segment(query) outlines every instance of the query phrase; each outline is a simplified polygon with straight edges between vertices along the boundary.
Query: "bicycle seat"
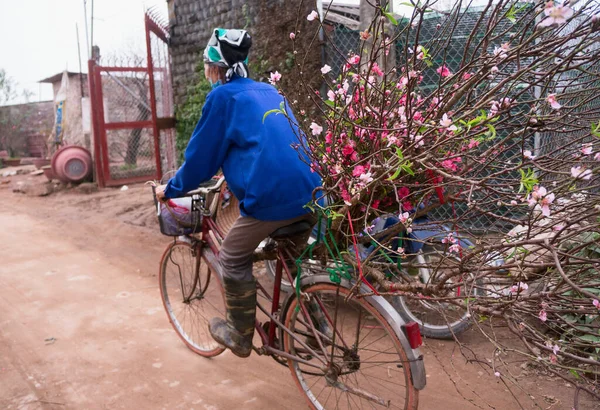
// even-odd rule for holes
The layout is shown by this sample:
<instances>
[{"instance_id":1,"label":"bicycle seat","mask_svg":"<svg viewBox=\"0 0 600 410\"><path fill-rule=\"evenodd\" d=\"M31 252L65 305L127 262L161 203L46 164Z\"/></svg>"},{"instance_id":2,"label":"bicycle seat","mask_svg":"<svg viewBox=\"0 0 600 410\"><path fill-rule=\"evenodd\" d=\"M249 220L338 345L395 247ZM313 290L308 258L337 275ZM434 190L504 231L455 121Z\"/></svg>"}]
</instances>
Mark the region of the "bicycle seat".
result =
<instances>
[{"instance_id":1,"label":"bicycle seat","mask_svg":"<svg viewBox=\"0 0 600 410\"><path fill-rule=\"evenodd\" d=\"M312 224L307 221L300 221L280 228L276 230L269 235L272 239L276 240L280 240L296 236L307 232L312 229Z\"/></svg>"}]
</instances>

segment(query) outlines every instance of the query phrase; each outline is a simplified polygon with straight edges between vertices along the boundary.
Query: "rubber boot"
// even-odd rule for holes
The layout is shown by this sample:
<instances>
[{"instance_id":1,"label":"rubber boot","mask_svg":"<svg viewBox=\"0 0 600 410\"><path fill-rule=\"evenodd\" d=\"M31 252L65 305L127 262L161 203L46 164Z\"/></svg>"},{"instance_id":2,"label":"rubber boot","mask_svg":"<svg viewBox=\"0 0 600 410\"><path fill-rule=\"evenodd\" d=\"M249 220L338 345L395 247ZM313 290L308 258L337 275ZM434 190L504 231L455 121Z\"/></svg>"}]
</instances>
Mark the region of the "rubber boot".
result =
<instances>
[{"instance_id":1,"label":"rubber boot","mask_svg":"<svg viewBox=\"0 0 600 410\"><path fill-rule=\"evenodd\" d=\"M216 317L210 320L209 325L209 331L214 340L232 351L236 356L244 358L250 356L252 349L252 343L255 325L256 301L256 281L254 278L250 281L240 281L224 278L223 283L226 301L226 320Z\"/></svg>"}]
</instances>

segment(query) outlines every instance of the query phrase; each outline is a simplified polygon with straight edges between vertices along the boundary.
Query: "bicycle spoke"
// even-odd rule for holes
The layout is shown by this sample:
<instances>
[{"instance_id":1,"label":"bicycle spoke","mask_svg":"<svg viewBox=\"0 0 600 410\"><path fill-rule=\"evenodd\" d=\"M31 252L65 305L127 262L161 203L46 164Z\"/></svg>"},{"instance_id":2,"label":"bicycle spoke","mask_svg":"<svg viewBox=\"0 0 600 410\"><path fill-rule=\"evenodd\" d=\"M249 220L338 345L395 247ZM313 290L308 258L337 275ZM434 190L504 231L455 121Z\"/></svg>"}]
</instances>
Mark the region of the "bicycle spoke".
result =
<instances>
[{"instance_id":1,"label":"bicycle spoke","mask_svg":"<svg viewBox=\"0 0 600 410\"><path fill-rule=\"evenodd\" d=\"M161 286L161 294L167 312L176 331L189 348L200 355L211 356L221 353L224 349L213 340L208 331L208 321L216 316L222 316L224 311L224 301L218 280L211 280L207 264L199 259L201 252L199 246L176 242L170 249L161 262L160 282Z\"/></svg>"}]
</instances>

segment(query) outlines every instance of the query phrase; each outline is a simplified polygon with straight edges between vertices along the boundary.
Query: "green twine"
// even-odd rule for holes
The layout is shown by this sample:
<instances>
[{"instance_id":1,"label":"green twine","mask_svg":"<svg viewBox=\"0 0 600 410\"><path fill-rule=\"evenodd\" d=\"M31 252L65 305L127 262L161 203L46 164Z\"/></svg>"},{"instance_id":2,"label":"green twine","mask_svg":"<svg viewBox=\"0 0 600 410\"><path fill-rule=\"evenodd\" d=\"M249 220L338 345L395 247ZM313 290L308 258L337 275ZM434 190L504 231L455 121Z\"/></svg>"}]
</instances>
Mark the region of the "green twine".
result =
<instances>
[{"instance_id":1,"label":"green twine","mask_svg":"<svg viewBox=\"0 0 600 410\"><path fill-rule=\"evenodd\" d=\"M339 285L343 277L344 279L351 280L352 276L349 270L349 266L343 262L343 258L331 231L332 218L326 214L327 220L326 233L322 236L322 224L324 213L320 212L318 216L318 225L317 240L313 243L309 245L295 261L296 268L295 289L296 297L299 299L301 295L300 289L301 279L301 264L303 259L306 254L312 259L314 247L322 241L326 247L329 255L335 264L335 267L330 267L326 269L329 275L329 279L333 282ZM301 306L297 305L295 309L297 313ZM329 242L334 245L332 247Z\"/></svg>"}]
</instances>

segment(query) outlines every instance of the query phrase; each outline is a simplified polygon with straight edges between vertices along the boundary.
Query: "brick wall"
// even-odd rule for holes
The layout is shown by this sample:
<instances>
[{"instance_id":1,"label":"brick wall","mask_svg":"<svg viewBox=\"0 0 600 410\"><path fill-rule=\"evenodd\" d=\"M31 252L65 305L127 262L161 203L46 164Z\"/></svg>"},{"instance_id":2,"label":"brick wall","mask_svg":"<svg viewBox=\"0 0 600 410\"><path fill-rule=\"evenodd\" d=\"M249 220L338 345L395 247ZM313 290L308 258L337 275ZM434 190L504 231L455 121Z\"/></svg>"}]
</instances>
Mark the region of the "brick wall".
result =
<instances>
[{"instance_id":1,"label":"brick wall","mask_svg":"<svg viewBox=\"0 0 600 410\"><path fill-rule=\"evenodd\" d=\"M194 72L214 27L235 28L244 28L250 24L255 25L257 12L258 0L167 0L170 12L169 22L171 38L170 48L172 65L173 87L175 104L180 104L184 101L187 88L194 80Z\"/></svg>"},{"instance_id":2,"label":"brick wall","mask_svg":"<svg viewBox=\"0 0 600 410\"><path fill-rule=\"evenodd\" d=\"M54 110L52 101L6 106L0 107L0 151L4 150L8 150L9 146L15 150L14 156L32 156L41 157L46 154L46 140L52 128L54 120Z\"/></svg>"}]
</instances>

